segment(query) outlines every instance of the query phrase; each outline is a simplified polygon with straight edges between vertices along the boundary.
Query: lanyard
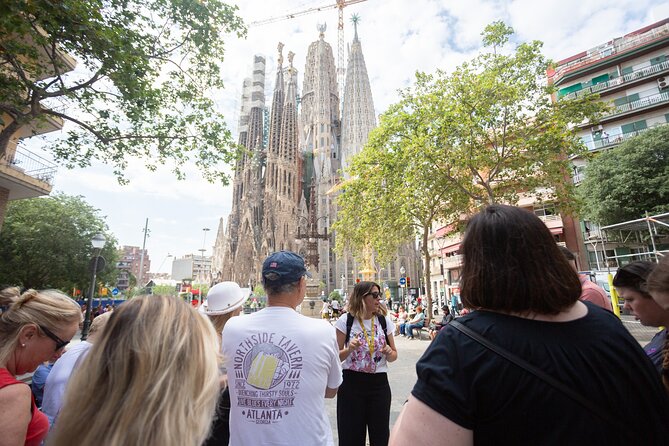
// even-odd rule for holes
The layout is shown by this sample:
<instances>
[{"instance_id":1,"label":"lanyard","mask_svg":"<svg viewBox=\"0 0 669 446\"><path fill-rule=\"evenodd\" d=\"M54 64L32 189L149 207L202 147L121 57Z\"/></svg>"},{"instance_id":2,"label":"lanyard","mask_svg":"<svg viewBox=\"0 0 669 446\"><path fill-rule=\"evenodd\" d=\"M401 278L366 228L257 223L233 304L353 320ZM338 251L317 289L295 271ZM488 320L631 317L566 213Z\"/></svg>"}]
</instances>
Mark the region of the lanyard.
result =
<instances>
[{"instance_id":1,"label":"lanyard","mask_svg":"<svg viewBox=\"0 0 669 446\"><path fill-rule=\"evenodd\" d=\"M362 321L361 325L365 339L367 343L370 353L370 355L373 359L374 347L374 341L375 331L374 320L377 316L374 316L371 321L371 325L370 336L368 336L368 334L366 330L364 325L364 321Z\"/></svg>"}]
</instances>

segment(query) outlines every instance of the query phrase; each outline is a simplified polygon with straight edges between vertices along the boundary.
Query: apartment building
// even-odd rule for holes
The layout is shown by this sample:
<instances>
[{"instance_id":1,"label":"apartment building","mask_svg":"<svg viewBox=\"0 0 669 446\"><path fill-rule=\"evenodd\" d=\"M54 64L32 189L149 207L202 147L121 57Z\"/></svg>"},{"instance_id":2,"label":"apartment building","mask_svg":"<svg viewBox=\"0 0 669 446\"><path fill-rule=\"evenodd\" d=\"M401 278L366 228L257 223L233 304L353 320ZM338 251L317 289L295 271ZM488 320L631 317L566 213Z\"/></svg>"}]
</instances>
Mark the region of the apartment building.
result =
<instances>
[{"instance_id":1,"label":"apartment building","mask_svg":"<svg viewBox=\"0 0 669 446\"><path fill-rule=\"evenodd\" d=\"M119 250L120 258L116 266L119 271L116 287L120 290L127 290L130 286L130 279L131 275L137 279L137 286L143 286L149 281L150 259L147 250L144 250L144 257L142 260L142 248L135 246L124 246ZM141 278L140 275L140 268L141 270Z\"/></svg>"},{"instance_id":2,"label":"apartment building","mask_svg":"<svg viewBox=\"0 0 669 446\"><path fill-rule=\"evenodd\" d=\"M4 219L8 201L42 196L47 195L51 192L56 171L56 165L27 149L23 143L24 139L60 130L63 126L63 120L55 116L43 115L38 119L24 124L11 134L7 148L4 156L0 156L0 230ZM74 59L64 52L56 48L48 54L43 50L38 50L38 54L46 60L53 57L55 62L42 64L47 68L51 66L54 70L44 69L32 73L26 70L23 74L33 83L54 77L57 65L61 74L74 70L76 63ZM0 131L11 125L14 120L6 113L0 113ZM3 74L12 75L10 70ZM46 108L42 103L41 107Z\"/></svg>"},{"instance_id":3,"label":"apartment building","mask_svg":"<svg viewBox=\"0 0 669 446\"><path fill-rule=\"evenodd\" d=\"M212 256L188 254L181 258L173 260L172 265L171 279L176 281L189 280L196 284L210 284L212 281ZM243 286L247 284L239 284Z\"/></svg>"},{"instance_id":4,"label":"apartment building","mask_svg":"<svg viewBox=\"0 0 669 446\"><path fill-rule=\"evenodd\" d=\"M598 124L584 123L577 128L577 134L591 152L600 152L614 147L626 140L652 128L669 123L669 22L668 18L559 61L555 67L547 73L549 81L558 88L553 100L558 101L593 93L599 94L602 101L609 103L611 107ZM593 222L579 221L575 225L581 264L581 269L595 269L604 264L604 250L611 257L628 248L602 244L599 229ZM573 160L574 167L573 180L578 185L583 179L586 160L578 158Z\"/></svg>"}]
</instances>

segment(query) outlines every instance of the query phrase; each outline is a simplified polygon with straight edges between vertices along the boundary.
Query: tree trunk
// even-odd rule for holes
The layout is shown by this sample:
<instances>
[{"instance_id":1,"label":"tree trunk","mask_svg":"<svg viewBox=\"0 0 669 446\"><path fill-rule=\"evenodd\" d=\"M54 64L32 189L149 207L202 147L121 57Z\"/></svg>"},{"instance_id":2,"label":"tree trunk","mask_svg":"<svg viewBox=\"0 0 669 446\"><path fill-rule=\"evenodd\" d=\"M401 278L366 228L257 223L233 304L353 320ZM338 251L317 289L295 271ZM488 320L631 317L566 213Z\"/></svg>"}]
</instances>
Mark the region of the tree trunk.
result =
<instances>
[{"instance_id":1,"label":"tree trunk","mask_svg":"<svg viewBox=\"0 0 669 446\"><path fill-rule=\"evenodd\" d=\"M422 244L422 248L424 259L425 268L424 269L425 275L424 277L426 293L426 325L427 327L432 319L433 312L432 307L433 307L431 284L431 273L430 256L428 244L428 237L431 225L423 225Z\"/></svg>"},{"instance_id":2,"label":"tree trunk","mask_svg":"<svg viewBox=\"0 0 669 446\"><path fill-rule=\"evenodd\" d=\"M5 158L6 156L8 146L11 139L14 134L18 131L21 126L21 124L15 120L12 120L12 122L0 131L0 159Z\"/></svg>"}]
</instances>

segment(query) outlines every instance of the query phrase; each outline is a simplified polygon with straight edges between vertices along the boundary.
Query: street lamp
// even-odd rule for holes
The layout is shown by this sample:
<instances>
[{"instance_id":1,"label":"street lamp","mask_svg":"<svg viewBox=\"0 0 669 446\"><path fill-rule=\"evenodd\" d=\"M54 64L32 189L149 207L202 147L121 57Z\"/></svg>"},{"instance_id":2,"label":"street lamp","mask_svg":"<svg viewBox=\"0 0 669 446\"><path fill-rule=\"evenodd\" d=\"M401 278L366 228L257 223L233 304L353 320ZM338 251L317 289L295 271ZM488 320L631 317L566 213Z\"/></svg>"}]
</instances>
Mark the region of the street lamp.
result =
<instances>
[{"instance_id":1,"label":"street lamp","mask_svg":"<svg viewBox=\"0 0 669 446\"><path fill-rule=\"evenodd\" d=\"M91 323L91 313L96 284L96 276L99 267L104 268L105 261L100 255L101 250L104 246L106 241L105 237L101 234L97 234L91 240L94 252L93 258L91 260L91 274L92 274L87 306L85 314L84 325L82 331L81 340L84 341L87 339ZM102 262L99 261L102 258Z\"/></svg>"},{"instance_id":2,"label":"street lamp","mask_svg":"<svg viewBox=\"0 0 669 446\"><path fill-rule=\"evenodd\" d=\"M318 221L328 218L326 216L316 217L317 213L317 205L315 187L315 182L312 178L310 189L310 205L308 219L304 217L300 217L301 219L305 219L308 224L307 232L303 233L299 224L298 227L298 232L296 236L296 241L306 240L306 258L307 264L312 265L316 271L318 271L319 265L318 239L327 240L329 237L327 227L324 227L324 232L320 233L318 230Z\"/></svg>"},{"instance_id":3,"label":"street lamp","mask_svg":"<svg viewBox=\"0 0 669 446\"><path fill-rule=\"evenodd\" d=\"M402 302L405 306L406 307L407 306L406 297L406 281L405 284L401 286L402 290ZM401 279L402 278L404 278L406 273L406 269L405 269L404 265L401 265L399 270Z\"/></svg>"},{"instance_id":4,"label":"street lamp","mask_svg":"<svg viewBox=\"0 0 669 446\"><path fill-rule=\"evenodd\" d=\"M205 244L206 246L206 239L207 233L211 229L206 227L202 229L204 233L203 242L203 248L199 250L201 254L201 258L200 279L198 299L198 304L201 305L203 301L202 296L202 279L204 275L205 266L204 264L205 260L204 259L204 255L206 251Z\"/></svg>"}]
</instances>

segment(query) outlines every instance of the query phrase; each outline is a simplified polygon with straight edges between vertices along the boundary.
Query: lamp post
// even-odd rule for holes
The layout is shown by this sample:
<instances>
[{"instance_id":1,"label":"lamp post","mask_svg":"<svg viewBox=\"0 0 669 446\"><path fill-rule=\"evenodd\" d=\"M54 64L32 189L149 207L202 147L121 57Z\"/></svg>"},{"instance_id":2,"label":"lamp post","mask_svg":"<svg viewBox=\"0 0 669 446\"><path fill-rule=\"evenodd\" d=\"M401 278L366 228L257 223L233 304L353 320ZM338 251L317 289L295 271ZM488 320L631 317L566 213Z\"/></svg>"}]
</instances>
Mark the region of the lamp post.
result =
<instances>
[{"instance_id":1,"label":"lamp post","mask_svg":"<svg viewBox=\"0 0 669 446\"><path fill-rule=\"evenodd\" d=\"M402 302L405 306L405 308L407 307L406 296L406 281L405 284L401 286L402 290L402 299L401 297ZM404 278L406 273L406 269L405 269L404 265L401 265L399 270L401 279L402 278Z\"/></svg>"},{"instance_id":2,"label":"lamp post","mask_svg":"<svg viewBox=\"0 0 669 446\"><path fill-rule=\"evenodd\" d=\"M207 233L211 229L206 227L202 229L204 233L203 242L203 247L199 250L201 254L201 260L200 279L198 299L198 304L201 305L203 301L202 296L202 282L205 268L205 264L204 255L206 251L205 244L206 246L206 239Z\"/></svg>"},{"instance_id":3,"label":"lamp post","mask_svg":"<svg viewBox=\"0 0 669 446\"><path fill-rule=\"evenodd\" d=\"M101 234L97 234L92 239L92 244L94 251L94 255L92 259L91 266L92 274L87 306L86 309L84 323L82 331L81 340L84 341L87 339L91 323L91 313L96 284L96 276L98 268L100 264L99 260L102 257L99 255L101 250L104 246L106 241L105 237ZM101 266L104 267L104 258Z\"/></svg>"},{"instance_id":4,"label":"lamp post","mask_svg":"<svg viewBox=\"0 0 669 446\"><path fill-rule=\"evenodd\" d=\"M318 271L319 262L318 243L318 239L327 240L329 237L327 227L324 227L324 232L321 234L318 230L318 221L327 218L326 216L316 218L317 212L317 203L315 194L315 182L312 178L312 182L310 188L310 203L307 233L301 233L301 228L298 224L298 232L295 238L300 241L306 238L307 244L307 252L306 259L308 264L314 266L315 271Z\"/></svg>"}]
</instances>

